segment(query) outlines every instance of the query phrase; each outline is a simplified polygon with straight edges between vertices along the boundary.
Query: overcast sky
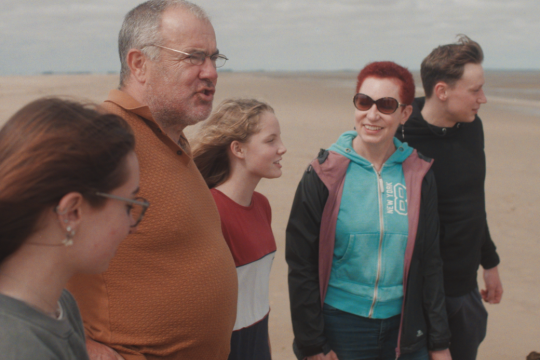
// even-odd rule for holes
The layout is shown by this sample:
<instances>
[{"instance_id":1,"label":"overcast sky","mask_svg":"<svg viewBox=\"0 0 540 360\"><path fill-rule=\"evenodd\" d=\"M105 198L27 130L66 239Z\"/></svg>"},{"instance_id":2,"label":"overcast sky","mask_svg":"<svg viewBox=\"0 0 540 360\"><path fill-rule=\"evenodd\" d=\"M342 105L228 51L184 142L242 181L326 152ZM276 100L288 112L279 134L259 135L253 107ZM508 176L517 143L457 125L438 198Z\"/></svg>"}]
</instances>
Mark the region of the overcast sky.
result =
<instances>
[{"instance_id":1,"label":"overcast sky","mask_svg":"<svg viewBox=\"0 0 540 360\"><path fill-rule=\"evenodd\" d=\"M434 47L455 41L455 34L464 33L481 44L485 53L484 67L488 69L540 69L540 0L278 0L193 0L208 12L215 27L219 50L230 58L226 68L236 71L255 70L360 70L368 61L393 60L413 70L418 69L421 61ZM0 0L0 75L21 74L37 74L45 71L62 72L86 71L95 72L118 72L117 36L124 14L142 1L138 0Z\"/></svg>"}]
</instances>

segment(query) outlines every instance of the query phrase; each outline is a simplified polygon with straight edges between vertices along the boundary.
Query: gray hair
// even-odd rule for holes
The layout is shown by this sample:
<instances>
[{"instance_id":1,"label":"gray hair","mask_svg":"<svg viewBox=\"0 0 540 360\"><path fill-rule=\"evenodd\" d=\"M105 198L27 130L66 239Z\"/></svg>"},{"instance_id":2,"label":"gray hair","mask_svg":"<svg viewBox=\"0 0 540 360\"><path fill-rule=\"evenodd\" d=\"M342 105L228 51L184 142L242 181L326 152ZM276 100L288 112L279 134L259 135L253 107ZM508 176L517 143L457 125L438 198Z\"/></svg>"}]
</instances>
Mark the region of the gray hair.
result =
<instances>
[{"instance_id":1,"label":"gray hair","mask_svg":"<svg viewBox=\"0 0 540 360\"><path fill-rule=\"evenodd\" d=\"M152 44L159 45L163 45L163 40L161 32L161 21L162 15L168 8L178 7L187 10L197 18L201 20L210 21L208 16L204 10L197 5L185 0L150 0L140 4L132 10L126 15L119 34L118 42L118 46L121 65L120 80L120 89L124 86L127 79L130 74L130 70L126 60L128 52L132 49L138 49L151 60L157 60L159 56L159 50L155 47L147 47Z\"/></svg>"}]
</instances>

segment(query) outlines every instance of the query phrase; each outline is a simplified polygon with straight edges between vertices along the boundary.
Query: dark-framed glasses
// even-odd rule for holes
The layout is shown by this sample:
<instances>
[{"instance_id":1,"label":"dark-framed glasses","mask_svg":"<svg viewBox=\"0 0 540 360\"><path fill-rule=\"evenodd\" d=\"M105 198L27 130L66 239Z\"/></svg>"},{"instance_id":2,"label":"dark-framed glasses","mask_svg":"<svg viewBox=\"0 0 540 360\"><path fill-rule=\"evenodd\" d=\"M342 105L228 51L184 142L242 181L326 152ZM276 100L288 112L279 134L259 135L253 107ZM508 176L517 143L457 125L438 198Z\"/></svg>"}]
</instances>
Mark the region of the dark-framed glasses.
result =
<instances>
[{"instance_id":1,"label":"dark-framed glasses","mask_svg":"<svg viewBox=\"0 0 540 360\"><path fill-rule=\"evenodd\" d=\"M390 97L384 97L374 101L371 97L361 93L357 93L353 99L354 106L359 110L364 111L368 110L375 104L379 112L386 114L392 114L401 106L408 106L405 104L400 104L398 100L394 98Z\"/></svg>"},{"instance_id":2,"label":"dark-framed glasses","mask_svg":"<svg viewBox=\"0 0 540 360\"><path fill-rule=\"evenodd\" d=\"M209 57L213 64L215 68L219 68L225 65L225 64L228 59L225 55L221 54L215 54L208 56L204 52L200 51L195 51L191 54L178 50L159 45L146 45L149 46L153 46L157 47L178 53L185 55L187 56L181 60L188 59L194 65L203 65L207 57Z\"/></svg>"},{"instance_id":3,"label":"dark-framed glasses","mask_svg":"<svg viewBox=\"0 0 540 360\"><path fill-rule=\"evenodd\" d=\"M126 198L110 194L100 192L96 192L95 195L103 197L122 201L127 204L127 213L131 216L132 222L131 227L133 228L137 226L142 220L144 215L150 204L147 200L141 197L137 197L134 199Z\"/></svg>"}]
</instances>

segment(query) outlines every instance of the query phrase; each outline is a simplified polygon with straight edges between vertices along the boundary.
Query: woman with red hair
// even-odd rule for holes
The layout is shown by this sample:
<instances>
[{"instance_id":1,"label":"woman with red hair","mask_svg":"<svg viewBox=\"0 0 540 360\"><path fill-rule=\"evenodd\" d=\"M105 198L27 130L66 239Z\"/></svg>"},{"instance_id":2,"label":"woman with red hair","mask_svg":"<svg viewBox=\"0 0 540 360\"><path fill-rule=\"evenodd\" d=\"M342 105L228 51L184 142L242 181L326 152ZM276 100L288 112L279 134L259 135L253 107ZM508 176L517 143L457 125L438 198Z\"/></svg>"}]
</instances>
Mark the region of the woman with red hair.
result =
<instances>
[{"instance_id":1,"label":"woman with red hair","mask_svg":"<svg viewBox=\"0 0 540 360\"><path fill-rule=\"evenodd\" d=\"M450 359L448 348L450 337L445 310L441 260L439 252L439 228L435 179L430 169L431 161L393 137L398 127L406 122L412 111L415 88L412 76L408 70L392 62L375 62L367 65L359 74L354 102L355 109L355 130L346 132L327 150L322 150L305 172L296 192L287 229L286 258L289 265L289 287L292 319L295 336L294 349L298 359L337 359L341 360L364 359L401 359L405 360Z\"/></svg>"}]
</instances>

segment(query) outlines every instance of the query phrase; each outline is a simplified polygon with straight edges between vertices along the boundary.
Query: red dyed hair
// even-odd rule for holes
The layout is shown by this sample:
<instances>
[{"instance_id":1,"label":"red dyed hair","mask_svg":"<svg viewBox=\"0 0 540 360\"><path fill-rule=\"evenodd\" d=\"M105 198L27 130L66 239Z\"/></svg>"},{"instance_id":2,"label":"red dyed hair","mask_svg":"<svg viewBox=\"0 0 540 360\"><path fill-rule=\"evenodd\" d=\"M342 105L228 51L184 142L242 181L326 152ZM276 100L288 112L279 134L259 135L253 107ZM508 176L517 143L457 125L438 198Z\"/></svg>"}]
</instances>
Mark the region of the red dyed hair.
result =
<instances>
[{"instance_id":1,"label":"red dyed hair","mask_svg":"<svg viewBox=\"0 0 540 360\"><path fill-rule=\"evenodd\" d=\"M391 61L381 61L379 62L374 62L370 63L363 68L358 75L357 79L356 94L358 92L365 79L369 77L373 77L383 79L397 79L401 85L399 93L401 102L408 105L412 104L415 94L415 86L412 74L405 68Z\"/></svg>"}]
</instances>

